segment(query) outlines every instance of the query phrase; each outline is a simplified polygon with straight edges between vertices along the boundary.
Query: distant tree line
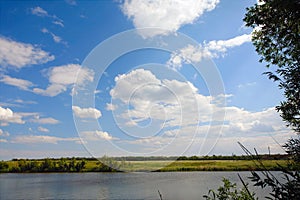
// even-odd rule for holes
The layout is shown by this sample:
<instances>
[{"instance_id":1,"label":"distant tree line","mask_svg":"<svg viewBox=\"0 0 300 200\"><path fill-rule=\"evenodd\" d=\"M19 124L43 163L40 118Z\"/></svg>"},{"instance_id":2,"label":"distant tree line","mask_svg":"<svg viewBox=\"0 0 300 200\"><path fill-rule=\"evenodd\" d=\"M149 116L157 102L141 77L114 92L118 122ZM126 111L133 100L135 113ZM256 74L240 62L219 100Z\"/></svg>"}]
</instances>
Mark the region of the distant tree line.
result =
<instances>
[{"instance_id":1,"label":"distant tree line","mask_svg":"<svg viewBox=\"0 0 300 200\"><path fill-rule=\"evenodd\" d=\"M69 160L64 158L54 160L49 158L45 158L47 159L36 160L20 159L13 159L17 163L16 164L10 167L9 166L5 161L0 161L0 172L14 172L18 173L25 172L80 172L84 169L86 164L85 160L78 161L74 159Z\"/></svg>"},{"instance_id":2,"label":"distant tree line","mask_svg":"<svg viewBox=\"0 0 300 200\"><path fill-rule=\"evenodd\" d=\"M223 156L225 155L199 156L195 156L197 155L191 156L151 156L147 157L139 156L116 157L113 157L113 160L118 161L151 161L178 160L252 160L251 156L243 155L236 155L232 154L234 155ZM262 154L257 157L263 160L287 160L289 156L290 155L284 154Z\"/></svg>"},{"instance_id":3,"label":"distant tree line","mask_svg":"<svg viewBox=\"0 0 300 200\"><path fill-rule=\"evenodd\" d=\"M172 156L162 156L140 157L142 156L134 157L112 157L104 156L100 158L93 158L89 157L85 158L82 157L62 158L30 159L13 159L10 161L0 161L0 172L11 172L15 173L30 172L96 172L117 172L123 167L131 165L131 163L126 161L162 161L166 160L175 161L185 161L192 160L190 161L201 160L252 160L253 157L246 155L233 155L229 156L215 155L210 156L182 156L178 157ZM287 160L293 155L283 154L266 154L262 155L256 155L261 160Z\"/></svg>"}]
</instances>

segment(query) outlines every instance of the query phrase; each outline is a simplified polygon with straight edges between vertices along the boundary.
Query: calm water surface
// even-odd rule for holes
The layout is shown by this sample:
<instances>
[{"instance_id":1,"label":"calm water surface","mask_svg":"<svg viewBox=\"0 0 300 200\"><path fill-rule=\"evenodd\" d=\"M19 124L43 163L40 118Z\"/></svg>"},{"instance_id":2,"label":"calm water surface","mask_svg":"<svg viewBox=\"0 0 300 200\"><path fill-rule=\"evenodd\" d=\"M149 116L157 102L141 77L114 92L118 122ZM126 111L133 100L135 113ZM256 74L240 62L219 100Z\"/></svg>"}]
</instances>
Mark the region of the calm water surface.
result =
<instances>
[{"instance_id":1,"label":"calm water surface","mask_svg":"<svg viewBox=\"0 0 300 200\"><path fill-rule=\"evenodd\" d=\"M203 199L203 194L206 194L210 188L216 188L222 184L222 177L225 177L241 185L236 172L171 172L155 173L70 173L26 174L0 174L0 199L77 199L159 199L158 190L160 191L164 199L178 199L182 200L197 199ZM246 182L250 182L247 178L251 172L239 172ZM259 197L265 197L263 191L255 189L255 191Z\"/></svg>"}]
</instances>

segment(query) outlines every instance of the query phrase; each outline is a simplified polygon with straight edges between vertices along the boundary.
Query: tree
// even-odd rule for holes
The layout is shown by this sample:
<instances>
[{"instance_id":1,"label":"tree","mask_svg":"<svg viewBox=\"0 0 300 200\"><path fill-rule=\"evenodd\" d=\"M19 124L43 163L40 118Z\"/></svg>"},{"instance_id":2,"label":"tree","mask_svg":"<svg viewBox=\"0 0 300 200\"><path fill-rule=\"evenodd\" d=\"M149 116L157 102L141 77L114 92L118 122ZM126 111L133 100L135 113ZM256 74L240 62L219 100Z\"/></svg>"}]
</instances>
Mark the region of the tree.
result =
<instances>
[{"instance_id":1,"label":"tree","mask_svg":"<svg viewBox=\"0 0 300 200\"><path fill-rule=\"evenodd\" d=\"M300 134L300 64L299 66L300 54L300 0L260 0L259 3L247 9L247 12L244 19L246 26L254 28L252 40L258 54L261 55L260 62L266 61L268 68L277 66L273 72L270 71L265 73L272 80L278 83L279 88L283 89L285 98L276 109L284 121L298 134ZM292 157L292 162L288 170L282 168L285 182L281 182L268 171L263 172L264 177L260 177L256 172L252 172L252 181L254 181L256 186L264 187L268 186L272 188L271 197L278 199L298 199L300 192L300 174L299 170L300 152L300 139L290 139L284 146L287 153Z\"/></svg>"},{"instance_id":2,"label":"tree","mask_svg":"<svg viewBox=\"0 0 300 200\"><path fill-rule=\"evenodd\" d=\"M300 132L300 65L299 67L300 54L300 0L260 0L260 3L248 8L244 20L246 22L246 26L254 28L252 40L257 52L261 57L260 62L267 61L267 67L276 66L278 67L272 72L266 72L266 73L270 79L278 83L279 88L284 90L284 95L286 99L279 104L276 108L285 122L294 130L299 134Z\"/></svg>"},{"instance_id":3,"label":"tree","mask_svg":"<svg viewBox=\"0 0 300 200\"><path fill-rule=\"evenodd\" d=\"M10 169L9 168L8 164L4 161L0 161L0 173L2 172L6 172Z\"/></svg>"}]
</instances>

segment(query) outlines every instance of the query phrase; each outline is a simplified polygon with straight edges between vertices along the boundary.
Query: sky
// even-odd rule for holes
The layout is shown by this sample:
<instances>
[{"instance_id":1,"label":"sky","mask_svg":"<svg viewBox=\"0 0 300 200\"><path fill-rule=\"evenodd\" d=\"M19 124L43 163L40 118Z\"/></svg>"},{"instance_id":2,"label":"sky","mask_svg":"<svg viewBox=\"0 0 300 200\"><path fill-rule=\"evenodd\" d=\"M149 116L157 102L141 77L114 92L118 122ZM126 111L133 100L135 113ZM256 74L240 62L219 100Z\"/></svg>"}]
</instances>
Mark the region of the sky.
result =
<instances>
[{"instance_id":1,"label":"sky","mask_svg":"<svg viewBox=\"0 0 300 200\"><path fill-rule=\"evenodd\" d=\"M0 7L0 160L16 158L30 158L88 156L140 156L221 155L244 154L237 142L240 142L250 149L256 148L260 153L283 153L281 146L294 133L285 126L275 108L283 98L282 93L275 84L262 74L267 70L264 63L260 63L251 40L252 29L245 27L243 20L247 7L254 5L257 1L203 0L167 0L77 1L73 0L59 1L1 1Z\"/></svg>"}]
</instances>

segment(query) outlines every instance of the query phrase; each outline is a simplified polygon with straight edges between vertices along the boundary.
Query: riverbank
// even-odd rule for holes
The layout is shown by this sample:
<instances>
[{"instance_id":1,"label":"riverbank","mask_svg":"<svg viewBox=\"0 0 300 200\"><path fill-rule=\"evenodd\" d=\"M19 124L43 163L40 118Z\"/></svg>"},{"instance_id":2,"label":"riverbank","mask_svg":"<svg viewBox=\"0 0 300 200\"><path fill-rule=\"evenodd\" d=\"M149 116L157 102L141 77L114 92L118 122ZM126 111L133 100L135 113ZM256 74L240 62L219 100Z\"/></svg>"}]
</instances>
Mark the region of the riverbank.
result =
<instances>
[{"instance_id":1,"label":"riverbank","mask_svg":"<svg viewBox=\"0 0 300 200\"><path fill-rule=\"evenodd\" d=\"M263 165L258 164L258 162L254 160L178 160L174 161L170 160L157 160L135 161L118 161L108 158L101 161L94 159L79 159L71 158L51 159L46 159L33 160L25 159L6 161L0 161L0 172L5 173L19 173L26 172L24 173L39 172L115 172L119 171L132 172L141 172L145 171L150 172L152 171L159 172L194 171L252 171L250 170L258 171L267 169L268 170L275 171L282 170L282 167L286 168L288 164L288 160L259 160Z\"/></svg>"}]
</instances>

